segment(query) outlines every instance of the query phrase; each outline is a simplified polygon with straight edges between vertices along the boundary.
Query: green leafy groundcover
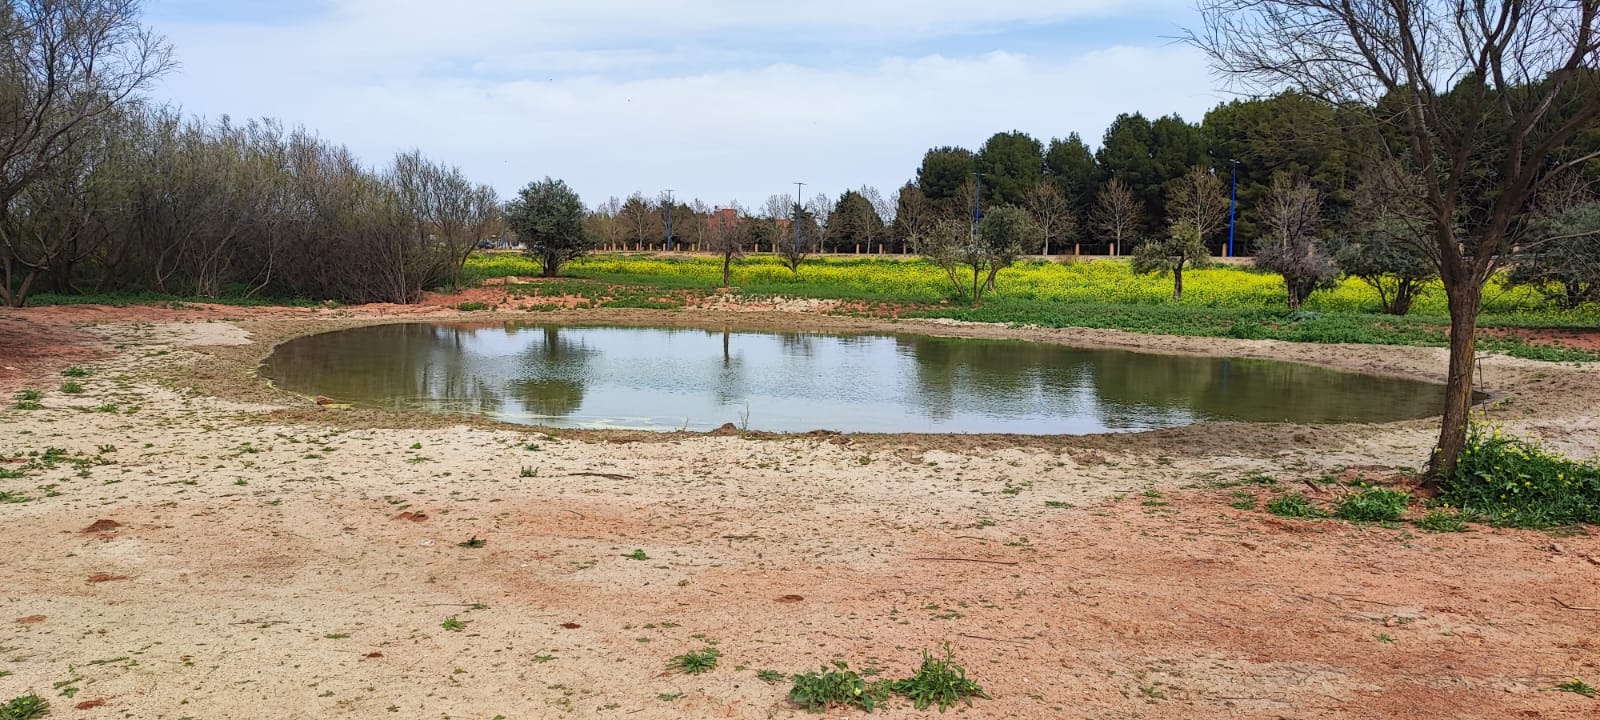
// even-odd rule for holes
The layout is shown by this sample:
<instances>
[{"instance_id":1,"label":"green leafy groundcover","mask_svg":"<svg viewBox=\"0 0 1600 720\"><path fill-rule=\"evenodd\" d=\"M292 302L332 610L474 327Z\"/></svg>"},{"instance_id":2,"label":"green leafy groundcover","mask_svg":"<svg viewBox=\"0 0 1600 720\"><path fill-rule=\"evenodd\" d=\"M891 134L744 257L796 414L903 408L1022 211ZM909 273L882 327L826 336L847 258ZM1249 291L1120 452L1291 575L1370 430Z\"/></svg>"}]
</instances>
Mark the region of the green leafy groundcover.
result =
<instances>
[{"instance_id":1,"label":"green leafy groundcover","mask_svg":"<svg viewBox=\"0 0 1600 720\"><path fill-rule=\"evenodd\" d=\"M1507 435L1497 428L1474 427L1454 473L1441 483L1441 500L1461 509L1463 513L1482 517L1492 524L1530 528L1546 528L1576 524L1600 524L1600 466L1574 461L1528 441Z\"/></svg>"}]
</instances>

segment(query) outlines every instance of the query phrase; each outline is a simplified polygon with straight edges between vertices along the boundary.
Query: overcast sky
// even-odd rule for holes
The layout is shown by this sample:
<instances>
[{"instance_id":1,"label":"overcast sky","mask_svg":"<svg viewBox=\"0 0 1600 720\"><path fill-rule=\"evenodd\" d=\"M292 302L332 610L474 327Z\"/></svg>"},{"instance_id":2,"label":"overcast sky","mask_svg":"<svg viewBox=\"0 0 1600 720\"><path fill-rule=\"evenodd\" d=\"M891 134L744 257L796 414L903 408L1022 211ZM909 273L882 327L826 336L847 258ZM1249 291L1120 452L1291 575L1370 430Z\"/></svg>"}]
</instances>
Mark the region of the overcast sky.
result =
<instances>
[{"instance_id":1,"label":"overcast sky","mask_svg":"<svg viewBox=\"0 0 1600 720\"><path fill-rule=\"evenodd\" d=\"M350 147L370 164L383 165L397 151L416 147L508 195L544 175L565 179L591 205L638 190L652 196L665 188L721 206L734 199L752 206L805 180L807 197L870 184L888 193L910 178L927 148L947 144L975 148L991 133L1019 128L1043 140L1077 131L1093 146L1118 112L1177 113L1194 122L1224 96L1215 91L1202 57L1169 39L1194 22L1192 0L815 0L777 3L747 0L146 0L146 20L173 42L181 68L155 88L155 96L202 116L274 117Z\"/></svg>"}]
</instances>

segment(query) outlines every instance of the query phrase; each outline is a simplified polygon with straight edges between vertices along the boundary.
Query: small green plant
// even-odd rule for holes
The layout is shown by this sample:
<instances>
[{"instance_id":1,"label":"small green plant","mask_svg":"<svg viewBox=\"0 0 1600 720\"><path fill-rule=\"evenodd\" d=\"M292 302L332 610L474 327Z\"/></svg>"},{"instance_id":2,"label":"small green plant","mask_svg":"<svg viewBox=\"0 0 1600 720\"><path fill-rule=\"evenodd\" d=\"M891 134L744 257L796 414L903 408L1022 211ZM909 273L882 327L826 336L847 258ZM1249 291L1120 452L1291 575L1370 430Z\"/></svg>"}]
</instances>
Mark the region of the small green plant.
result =
<instances>
[{"instance_id":1,"label":"small green plant","mask_svg":"<svg viewBox=\"0 0 1600 720\"><path fill-rule=\"evenodd\" d=\"M13 698L0 708L0 720L31 720L47 715L50 703L36 694L30 694Z\"/></svg>"},{"instance_id":2,"label":"small green plant","mask_svg":"<svg viewBox=\"0 0 1600 720\"><path fill-rule=\"evenodd\" d=\"M490 309L491 305L485 302L477 301L463 302L457 305L457 309L465 312L478 311L482 311Z\"/></svg>"},{"instance_id":3,"label":"small green plant","mask_svg":"<svg viewBox=\"0 0 1600 720\"><path fill-rule=\"evenodd\" d=\"M32 501L34 498L17 493L6 491L0 491L0 504L19 504Z\"/></svg>"},{"instance_id":4,"label":"small green plant","mask_svg":"<svg viewBox=\"0 0 1600 720\"><path fill-rule=\"evenodd\" d=\"M486 546L486 540L479 538L475 535L468 540L457 544L458 546L463 548L476 549L482 548Z\"/></svg>"},{"instance_id":5,"label":"small green plant","mask_svg":"<svg viewBox=\"0 0 1600 720\"><path fill-rule=\"evenodd\" d=\"M673 692L669 693L661 693L657 695L657 699L666 702L670 702L675 701L684 697L684 693L680 692Z\"/></svg>"},{"instance_id":6,"label":"small green plant","mask_svg":"<svg viewBox=\"0 0 1600 720\"><path fill-rule=\"evenodd\" d=\"M1410 501L1410 495L1403 491L1384 488L1370 487L1347 495L1340 499L1335 510L1335 516L1341 519L1363 522L1391 522L1398 521L1404 513Z\"/></svg>"},{"instance_id":7,"label":"small green plant","mask_svg":"<svg viewBox=\"0 0 1600 720\"><path fill-rule=\"evenodd\" d=\"M85 368L77 366L73 366L65 369L61 372L61 375L72 378L82 378L87 377L91 374L89 370Z\"/></svg>"},{"instance_id":8,"label":"small green plant","mask_svg":"<svg viewBox=\"0 0 1600 720\"><path fill-rule=\"evenodd\" d=\"M669 667L688 674L702 674L715 668L721 653L713 644L699 651L685 653L671 658L668 663Z\"/></svg>"},{"instance_id":9,"label":"small green plant","mask_svg":"<svg viewBox=\"0 0 1600 720\"><path fill-rule=\"evenodd\" d=\"M924 710L936 704L941 713L958 702L963 702L969 706L973 697L990 698L977 683L967 678L965 668L955 662L952 648L946 643L943 658L936 658L926 651L922 652L922 663L917 673L910 677L892 683L891 690L907 697L918 710Z\"/></svg>"},{"instance_id":10,"label":"small green plant","mask_svg":"<svg viewBox=\"0 0 1600 720\"><path fill-rule=\"evenodd\" d=\"M1250 490L1234 490L1231 494L1232 499L1229 504L1232 508L1243 510L1250 510L1255 508L1257 501L1255 494Z\"/></svg>"},{"instance_id":11,"label":"small green plant","mask_svg":"<svg viewBox=\"0 0 1600 720\"><path fill-rule=\"evenodd\" d=\"M1466 532L1470 530L1465 520L1460 514L1444 510L1436 510L1429 513L1422 518L1415 521L1416 526L1424 531L1433 533Z\"/></svg>"},{"instance_id":12,"label":"small green plant","mask_svg":"<svg viewBox=\"0 0 1600 720\"><path fill-rule=\"evenodd\" d=\"M444 630L452 632L459 632L465 629L467 625L470 621L459 620L456 616L451 616L442 622L441 626Z\"/></svg>"},{"instance_id":13,"label":"small green plant","mask_svg":"<svg viewBox=\"0 0 1600 720\"><path fill-rule=\"evenodd\" d=\"M1553 689L1559 691L1575 693L1590 698L1595 698L1597 694L1597 690L1580 679L1573 679L1572 681L1556 685Z\"/></svg>"},{"instance_id":14,"label":"small green plant","mask_svg":"<svg viewBox=\"0 0 1600 720\"><path fill-rule=\"evenodd\" d=\"M73 381L69 381L61 384L59 388L61 392L68 394L80 394L84 392L84 388L80 383Z\"/></svg>"},{"instance_id":15,"label":"small green plant","mask_svg":"<svg viewBox=\"0 0 1600 720\"><path fill-rule=\"evenodd\" d=\"M764 669L756 672L756 677L763 682L772 683L781 681L784 677L783 673L776 670L768 669Z\"/></svg>"},{"instance_id":16,"label":"small green plant","mask_svg":"<svg viewBox=\"0 0 1600 720\"><path fill-rule=\"evenodd\" d=\"M30 389L26 389L16 392L14 396L17 401L37 401L42 399L42 393L36 390Z\"/></svg>"},{"instance_id":17,"label":"small green plant","mask_svg":"<svg viewBox=\"0 0 1600 720\"><path fill-rule=\"evenodd\" d=\"M1265 508L1271 514L1282 517L1299 518L1317 518L1326 517L1326 513L1314 505L1298 491L1279 495L1266 503Z\"/></svg>"},{"instance_id":18,"label":"small green plant","mask_svg":"<svg viewBox=\"0 0 1600 720\"><path fill-rule=\"evenodd\" d=\"M1387 644L1391 644L1394 642L1394 638L1386 633L1380 633L1376 635L1375 639L1381 643Z\"/></svg>"},{"instance_id":19,"label":"small green plant","mask_svg":"<svg viewBox=\"0 0 1600 720\"><path fill-rule=\"evenodd\" d=\"M622 557L633 560L640 561L644 561L650 559L642 549L637 549L632 553L623 555Z\"/></svg>"},{"instance_id":20,"label":"small green plant","mask_svg":"<svg viewBox=\"0 0 1600 720\"><path fill-rule=\"evenodd\" d=\"M882 680L867 681L861 674L849 669L845 661L833 661L833 669L823 665L818 672L792 675L793 685L788 696L792 702L811 712L820 712L834 706L857 707L869 713L890 696L890 682Z\"/></svg>"},{"instance_id":21,"label":"small green plant","mask_svg":"<svg viewBox=\"0 0 1600 720\"><path fill-rule=\"evenodd\" d=\"M519 477L526 478L538 477L538 473L537 469L527 466L521 466L519 474Z\"/></svg>"}]
</instances>

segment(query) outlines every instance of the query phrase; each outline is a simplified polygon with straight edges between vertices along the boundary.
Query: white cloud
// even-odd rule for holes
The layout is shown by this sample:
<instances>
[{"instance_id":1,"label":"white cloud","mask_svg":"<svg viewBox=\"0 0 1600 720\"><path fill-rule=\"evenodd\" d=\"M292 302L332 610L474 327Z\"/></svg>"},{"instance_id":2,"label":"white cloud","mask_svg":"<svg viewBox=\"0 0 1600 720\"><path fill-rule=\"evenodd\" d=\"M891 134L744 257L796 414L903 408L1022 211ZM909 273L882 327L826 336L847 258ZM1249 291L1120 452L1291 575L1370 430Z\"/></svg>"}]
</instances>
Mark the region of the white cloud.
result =
<instances>
[{"instance_id":1,"label":"white cloud","mask_svg":"<svg viewBox=\"0 0 1600 720\"><path fill-rule=\"evenodd\" d=\"M1005 33L981 38L993 51L882 57L843 35L897 37L943 32L951 26L1056 21L1125 7L1109 0L1084 3L926 0L916 6L917 24L903 23L904 5L823 0L805 5L643 0L567 3L474 0L441 12L437 2L343 0L331 15L293 26L165 24L185 67L160 90L195 113L242 116L271 115L345 143L375 165L414 145L507 193L546 174L566 179L591 203L638 189L649 195L665 187L718 204L735 198L752 205L800 180L829 194L868 183L889 191L909 178L927 147L949 144L975 146L992 132L1019 129L1044 139L1077 130L1092 144L1117 112L1180 113L1193 121L1216 100L1201 56L1153 37L1147 45L1041 52L1009 51ZM718 39L750 32L773 32L793 24L839 34L851 53L838 57L762 58ZM1149 0L1142 8L1171 6L1167 0Z\"/></svg>"}]
</instances>

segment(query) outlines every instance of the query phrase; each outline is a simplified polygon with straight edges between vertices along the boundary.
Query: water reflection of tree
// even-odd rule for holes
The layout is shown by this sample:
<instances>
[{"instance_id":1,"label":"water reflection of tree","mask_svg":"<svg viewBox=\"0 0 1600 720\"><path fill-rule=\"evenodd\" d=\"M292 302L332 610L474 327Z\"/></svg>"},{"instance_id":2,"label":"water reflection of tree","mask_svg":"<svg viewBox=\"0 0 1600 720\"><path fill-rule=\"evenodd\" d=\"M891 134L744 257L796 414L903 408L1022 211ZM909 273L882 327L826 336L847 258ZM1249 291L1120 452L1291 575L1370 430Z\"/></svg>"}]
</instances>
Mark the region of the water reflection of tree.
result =
<instances>
[{"instance_id":1,"label":"water reflection of tree","mask_svg":"<svg viewBox=\"0 0 1600 720\"><path fill-rule=\"evenodd\" d=\"M718 402L725 405L745 399L748 395L745 361L742 352L737 354L733 352L731 340L734 334L728 329L724 328L721 333L721 354L714 370L713 392ZM707 335L715 335L708 330Z\"/></svg>"},{"instance_id":2,"label":"water reflection of tree","mask_svg":"<svg viewBox=\"0 0 1600 720\"><path fill-rule=\"evenodd\" d=\"M493 383L485 381L469 367L462 350L464 329L408 323L366 327L303 338L284 344L276 350L267 369L270 376L286 387L327 395L341 401L398 410L421 407L491 413L497 411L503 401Z\"/></svg>"},{"instance_id":3,"label":"water reflection of tree","mask_svg":"<svg viewBox=\"0 0 1600 720\"><path fill-rule=\"evenodd\" d=\"M590 378L590 367L595 351L582 342L563 337L560 326L546 325L533 330L542 336L527 345L518 355L519 363L515 378L509 382L507 387L509 394L519 400L527 411L538 416L561 418L571 414L581 407Z\"/></svg>"},{"instance_id":4,"label":"water reflection of tree","mask_svg":"<svg viewBox=\"0 0 1600 720\"><path fill-rule=\"evenodd\" d=\"M1424 416L1438 411L1443 399L1436 388L1410 381L1337 372L1315 367L1281 362L1078 349L1037 343L958 340L905 336L896 338L897 346L912 355L917 396L909 400L940 421L963 411L1037 409L1042 412L1093 412L1105 427L1141 427L1179 424L1197 419L1222 419L1263 422L1324 422Z\"/></svg>"}]
</instances>

